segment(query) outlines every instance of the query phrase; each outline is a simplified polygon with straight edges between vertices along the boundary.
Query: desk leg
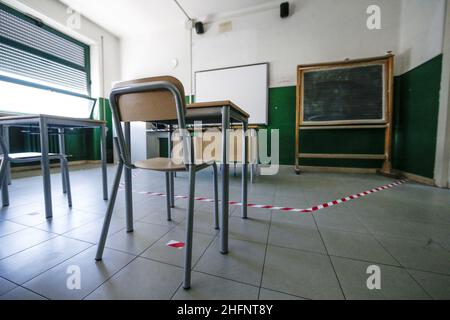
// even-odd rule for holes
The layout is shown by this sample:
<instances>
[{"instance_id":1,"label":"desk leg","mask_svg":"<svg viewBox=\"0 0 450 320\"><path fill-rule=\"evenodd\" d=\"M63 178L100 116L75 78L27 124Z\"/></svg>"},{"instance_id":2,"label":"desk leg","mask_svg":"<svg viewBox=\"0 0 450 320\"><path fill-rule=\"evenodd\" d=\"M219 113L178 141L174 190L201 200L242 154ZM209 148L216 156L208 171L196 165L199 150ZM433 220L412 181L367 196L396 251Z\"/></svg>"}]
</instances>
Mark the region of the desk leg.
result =
<instances>
[{"instance_id":1,"label":"desk leg","mask_svg":"<svg viewBox=\"0 0 450 320\"><path fill-rule=\"evenodd\" d=\"M107 129L106 125L102 125L101 128L101 153L102 173L103 194L103 200L108 200L108 191L107 172L107 152L106 148L107 142Z\"/></svg>"},{"instance_id":2,"label":"desk leg","mask_svg":"<svg viewBox=\"0 0 450 320\"><path fill-rule=\"evenodd\" d=\"M132 195L132 170L129 168L125 168L125 186L126 208L126 216L127 232L133 232L133 205L132 200L133 202ZM128 148L128 151L131 157L131 128L130 123L125 123L125 136L126 144Z\"/></svg>"},{"instance_id":3,"label":"desk leg","mask_svg":"<svg viewBox=\"0 0 450 320\"><path fill-rule=\"evenodd\" d=\"M9 128L8 126L4 126L2 130L4 141L9 153L10 147L10 141ZM11 179L11 165L9 161L7 164L6 172L6 176L7 184L10 185L12 184Z\"/></svg>"},{"instance_id":4,"label":"desk leg","mask_svg":"<svg viewBox=\"0 0 450 320\"><path fill-rule=\"evenodd\" d=\"M59 152L61 155L65 155L66 154L65 145L65 131L63 128L59 128L58 131ZM60 164L62 181L62 185L63 193L66 194L67 192L67 184L66 177L63 170L64 166L65 165L63 160L60 160Z\"/></svg>"},{"instance_id":5,"label":"desk leg","mask_svg":"<svg viewBox=\"0 0 450 320\"><path fill-rule=\"evenodd\" d=\"M222 163L221 167L222 171L222 194L221 227L221 254L228 254L228 238L229 216L229 174L228 147L229 145L228 132L230 125L230 106L225 106L222 110Z\"/></svg>"},{"instance_id":6,"label":"desk leg","mask_svg":"<svg viewBox=\"0 0 450 320\"><path fill-rule=\"evenodd\" d=\"M1 189L2 199L2 203L3 207L8 207L9 205L9 201L8 180L8 167L9 161L8 161L6 156L4 156L1 162L0 173L0 183L2 184ZM0 125L0 134L3 138L4 136L4 127ZM3 150L4 154L9 154L9 150Z\"/></svg>"},{"instance_id":7,"label":"desk leg","mask_svg":"<svg viewBox=\"0 0 450 320\"><path fill-rule=\"evenodd\" d=\"M53 216L52 207L51 181L50 173L49 152L48 128L47 119L41 116L40 121L40 138L42 159L41 162L42 171L45 203L46 218L50 220Z\"/></svg>"},{"instance_id":8,"label":"desk leg","mask_svg":"<svg viewBox=\"0 0 450 320\"><path fill-rule=\"evenodd\" d=\"M243 135L242 168L242 205L243 203L242 210L242 217L243 219L247 219L247 211L248 195L247 191L248 181L248 138L247 133L248 129L248 125L245 121L243 124Z\"/></svg>"}]
</instances>

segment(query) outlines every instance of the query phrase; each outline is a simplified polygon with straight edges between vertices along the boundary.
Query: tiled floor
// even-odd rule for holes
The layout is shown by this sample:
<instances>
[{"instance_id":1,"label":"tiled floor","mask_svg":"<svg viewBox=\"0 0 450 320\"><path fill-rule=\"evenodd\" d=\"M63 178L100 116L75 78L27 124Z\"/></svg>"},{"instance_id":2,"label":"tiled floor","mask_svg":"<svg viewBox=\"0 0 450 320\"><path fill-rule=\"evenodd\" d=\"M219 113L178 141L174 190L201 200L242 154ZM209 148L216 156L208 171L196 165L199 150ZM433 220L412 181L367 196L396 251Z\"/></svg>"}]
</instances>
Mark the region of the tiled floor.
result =
<instances>
[{"instance_id":1,"label":"tiled floor","mask_svg":"<svg viewBox=\"0 0 450 320\"><path fill-rule=\"evenodd\" d=\"M89 169L71 172L74 209L68 210L59 175L53 175L54 220L46 221L44 215L41 177L15 179L11 188L11 206L0 211L0 299L258 299L265 300L288 299L450 299L450 191L410 183L311 214L302 214L271 211L263 209L249 209L249 220L241 220L239 207L230 207L230 254L220 255L218 234L213 225L213 206L207 203L196 203L193 261L192 290L186 291L181 288L183 251L166 245L170 240L184 241L185 200L177 200L177 207L173 212L173 222L166 222L165 199L134 193L135 233L126 233L123 194L118 199L103 261L95 263L94 257L106 205L101 198L100 169ZM386 184L391 180L377 175L337 174L317 174L307 173L297 176L290 167L283 167L278 175L259 178L257 182L249 187L250 202L304 208ZM133 183L136 191L165 192L164 180L161 174L138 171ZM197 196L212 197L212 177L210 172L201 172L197 180ZM381 290L369 290L367 268L374 265L381 269ZM240 200L240 177L232 177L230 189L230 200ZM182 173L176 180L176 194L186 194L187 178ZM111 183L115 167L109 167L109 179Z\"/></svg>"}]
</instances>

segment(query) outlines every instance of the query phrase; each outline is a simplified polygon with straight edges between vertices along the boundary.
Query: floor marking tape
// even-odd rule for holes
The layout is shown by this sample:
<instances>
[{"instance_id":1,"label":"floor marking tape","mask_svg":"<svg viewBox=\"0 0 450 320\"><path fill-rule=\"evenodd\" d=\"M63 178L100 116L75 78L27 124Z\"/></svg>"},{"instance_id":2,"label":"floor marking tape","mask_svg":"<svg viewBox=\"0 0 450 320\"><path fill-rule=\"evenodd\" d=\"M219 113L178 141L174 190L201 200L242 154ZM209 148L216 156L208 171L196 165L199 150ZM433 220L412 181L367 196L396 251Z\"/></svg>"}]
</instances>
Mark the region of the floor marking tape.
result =
<instances>
[{"instance_id":1,"label":"floor marking tape","mask_svg":"<svg viewBox=\"0 0 450 320\"><path fill-rule=\"evenodd\" d=\"M172 240L165 245L168 247L179 249L183 249L185 247L185 243L183 242Z\"/></svg>"},{"instance_id":2,"label":"floor marking tape","mask_svg":"<svg viewBox=\"0 0 450 320\"><path fill-rule=\"evenodd\" d=\"M407 180L399 180L392 183L372 189L367 191L352 195L339 199L319 205L306 209L300 209L287 207L283 207L268 205L251 204L247 204L247 207L252 208L262 209L266 209L274 211L292 212L301 213L312 213L324 209L328 208L366 196L375 193L393 188L401 185L407 182ZM162 193L140 191L142 192L134 192L138 194L151 196L158 197L166 197L166 194ZM197 197L193 200L201 202L213 203L215 199L211 199L203 197ZM230 201L228 205L238 206L242 207L243 203L238 202L234 201ZM188 199L188 196L179 195L174 197L177 199ZM124 184L120 183L121 189L123 191Z\"/></svg>"}]
</instances>

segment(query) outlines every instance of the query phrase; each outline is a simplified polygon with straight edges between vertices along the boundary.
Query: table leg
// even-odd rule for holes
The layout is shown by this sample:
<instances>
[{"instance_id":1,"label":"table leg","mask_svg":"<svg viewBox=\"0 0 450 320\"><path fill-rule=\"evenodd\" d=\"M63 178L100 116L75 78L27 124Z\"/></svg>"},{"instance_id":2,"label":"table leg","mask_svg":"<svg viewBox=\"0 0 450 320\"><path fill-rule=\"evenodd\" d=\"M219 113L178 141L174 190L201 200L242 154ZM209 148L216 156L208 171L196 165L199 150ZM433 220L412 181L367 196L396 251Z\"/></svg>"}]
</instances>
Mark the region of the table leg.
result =
<instances>
[{"instance_id":1,"label":"table leg","mask_svg":"<svg viewBox=\"0 0 450 320\"><path fill-rule=\"evenodd\" d=\"M132 200L133 202L132 195L132 170L129 168L125 168L125 186L126 208L126 214L127 232L133 232L133 205ZM128 151L131 157L131 128L130 123L125 123L125 140Z\"/></svg>"},{"instance_id":2,"label":"table leg","mask_svg":"<svg viewBox=\"0 0 450 320\"><path fill-rule=\"evenodd\" d=\"M65 155L66 154L65 145L65 132L64 128L59 128L58 131L59 153L60 152L61 155ZM64 162L63 160L60 160L60 164L62 181L62 185L63 193L66 194L67 192L67 184L66 177L63 170Z\"/></svg>"},{"instance_id":3,"label":"table leg","mask_svg":"<svg viewBox=\"0 0 450 320\"><path fill-rule=\"evenodd\" d=\"M248 195L247 191L248 181L248 138L247 133L248 129L248 125L245 121L243 124L243 139L242 162L242 205L243 203L242 210L242 217L243 219L247 219L247 211Z\"/></svg>"},{"instance_id":4,"label":"table leg","mask_svg":"<svg viewBox=\"0 0 450 320\"><path fill-rule=\"evenodd\" d=\"M5 154L2 161L0 175L1 180L0 183L2 183L1 189L2 199L2 203L3 207L8 207L9 205L9 199L8 182L7 167L9 163L9 160L8 163L5 162L7 158L6 156L9 152L9 150L3 150ZM0 135L4 137L4 127L0 125Z\"/></svg>"},{"instance_id":5,"label":"table leg","mask_svg":"<svg viewBox=\"0 0 450 320\"><path fill-rule=\"evenodd\" d=\"M9 127L7 126L3 126L2 133L3 131L3 137L5 144L8 149L8 153L10 149L10 144ZM8 185L11 185L11 164L8 162L6 170L6 180Z\"/></svg>"},{"instance_id":6,"label":"table leg","mask_svg":"<svg viewBox=\"0 0 450 320\"><path fill-rule=\"evenodd\" d=\"M52 206L51 181L50 173L49 152L48 126L46 117L40 117L40 132L41 154L41 163L43 179L46 217L47 219L51 219L53 217Z\"/></svg>"},{"instance_id":7,"label":"table leg","mask_svg":"<svg viewBox=\"0 0 450 320\"><path fill-rule=\"evenodd\" d=\"M228 132L230 125L230 106L224 106L222 110L222 162L221 166L222 172L222 194L221 227L221 254L228 254L228 235L229 213L229 166L228 149L229 145Z\"/></svg>"},{"instance_id":8,"label":"table leg","mask_svg":"<svg viewBox=\"0 0 450 320\"><path fill-rule=\"evenodd\" d=\"M107 172L107 152L106 148L107 142L107 129L106 125L102 125L101 128L101 153L102 173L103 194L103 200L108 200L108 191Z\"/></svg>"}]
</instances>

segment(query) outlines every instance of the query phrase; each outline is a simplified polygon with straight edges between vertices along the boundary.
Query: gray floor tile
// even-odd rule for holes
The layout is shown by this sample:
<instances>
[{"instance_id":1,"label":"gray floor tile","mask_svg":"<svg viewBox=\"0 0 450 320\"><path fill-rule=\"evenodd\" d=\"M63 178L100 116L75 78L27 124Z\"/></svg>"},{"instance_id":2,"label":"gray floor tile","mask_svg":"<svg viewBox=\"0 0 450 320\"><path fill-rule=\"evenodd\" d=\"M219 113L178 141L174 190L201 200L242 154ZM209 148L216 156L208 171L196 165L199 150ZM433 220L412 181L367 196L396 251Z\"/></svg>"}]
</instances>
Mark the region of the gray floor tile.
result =
<instances>
[{"instance_id":1,"label":"gray floor tile","mask_svg":"<svg viewBox=\"0 0 450 320\"><path fill-rule=\"evenodd\" d=\"M192 286L190 290L184 290L183 287L179 288L173 299L176 300L256 300L258 296L258 288L229 280L197 272L192 272Z\"/></svg>"},{"instance_id":2,"label":"gray floor tile","mask_svg":"<svg viewBox=\"0 0 450 320\"><path fill-rule=\"evenodd\" d=\"M288 207L300 209L306 209L310 206L309 204L306 200L303 193L298 191L298 195L294 195L288 196L284 195L276 195L274 199L273 204L275 206L284 207ZM283 194L290 188L286 186L282 186L283 190ZM267 204L265 203L260 203L263 204Z\"/></svg>"},{"instance_id":3,"label":"gray floor tile","mask_svg":"<svg viewBox=\"0 0 450 320\"><path fill-rule=\"evenodd\" d=\"M43 214L45 217L45 209L43 203L30 203L19 205L14 204L12 201L15 195L11 192L10 197L11 202L10 206L0 208L0 220L12 220L16 218L20 217L24 215L36 215Z\"/></svg>"},{"instance_id":4,"label":"gray floor tile","mask_svg":"<svg viewBox=\"0 0 450 320\"><path fill-rule=\"evenodd\" d=\"M16 283L21 284L32 279L41 273L51 268L69 258L86 249L91 245L87 243L61 237L57 237L50 240L23 251L0 261L0 276L10 280Z\"/></svg>"},{"instance_id":5,"label":"gray floor tile","mask_svg":"<svg viewBox=\"0 0 450 320\"><path fill-rule=\"evenodd\" d=\"M312 214L297 213L289 212L277 211L273 211L272 218L272 222L274 223L285 224L290 224L298 226L303 226L307 227L316 228L316 225Z\"/></svg>"},{"instance_id":6,"label":"gray floor tile","mask_svg":"<svg viewBox=\"0 0 450 320\"><path fill-rule=\"evenodd\" d=\"M409 270L409 272L416 280L434 299L441 300L450 300L450 276L441 275L432 273Z\"/></svg>"},{"instance_id":7,"label":"gray floor tile","mask_svg":"<svg viewBox=\"0 0 450 320\"><path fill-rule=\"evenodd\" d=\"M167 214L166 210L165 205L160 206L158 210L155 210L151 213L139 219L139 221L166 226L170 226L172 227L177 225L181 223L185 220L186 214L186 210L178 208L172 208L171 213L171 221L167 221Z\"/></svg>"},{"instance_id":8,"label":"gray floor tile","mask_svg":"<svg viewBox=\"0 0 450 320\"><path fill-rule=\"evenodd\" d=\"M21 287L17 287L17 288L10 291L4 295L0 296L0 300L29 300L33 301L42 300L47 300L47 299L26 289Z\"/></svg>"},{"instance_id":9,"label":"gray floor tile","mask_svg":"<svg viewBox=\"0 0 450 320\"><path fill-rule=\"evenodd\" d=\"M175 228L164 236L141 255L143 257L174 265L181 267L184 267L184 262L185 250L169 247L167 245L171 240L176 241L185 242L186 234L184 230L180 228ZM193 237L192 264L195 265L200 257L211 243L214 237L214 236L194 232Z\"/></svg>"},{"instance_id":10,"label":"gray floor tile","mask_svg":"<svg viewBox=\"0 0 450 320\"><path fill-rule=\"evenodd\" d=\"M229 220L229 237L234 239L250 241L266 244L269 230L269 226L270 222L264 219L250 217L247 219L243 219L237 216L232 216Z\"/></svg>"},{"instance_id":11,"label":"gray floor tile","mask_svg":"<svg viewBox=\"0 0 450 320\"><path fill-rule=\"evenodd\" d=\"M229 252L226 256L220 253L220 240L217 238L214 242L208 249L195 268L195 270L241 282L259 286L262 272L265 252L265 246L261 244L253 242L241 241L242 240L229 239Z\"/></svg>"},{"instance_id":12,"label":"gray floor tile","mask_svg":"<svg viewBox=\"0 0 450 320\"><path fill-rule=\"evenodd\" d=\"M431 242L388 237L383 237L377 236L377 237L386 249L400 262L402 266L413 269L424 271L428 271L446 274L450 274L450 252L444 249L435 243Z\"/></svg>"},{"instance_id":13,"label":"gray floor tile","mask_svg":"<svg viewBox=\"0 0 450 320\"><path fill-rule=\"evenodd\" d=\"M16 217L11 218L10 221L32 227L36 226L43 223L48 222L45 213L45 209L43 205L37 208L35 204L34 206L29 206L27 211L20 215ZM67 207L62 208L57 206L53 206L53 219L57 219L63 217L65 217L71 214L76 214L76 211L71 209Z\"/></svg>"},{"instance_id":14,"label":"gray floor tile","mask_svg":"<svg viewBox=\"0 0 450 320\"><path fill-rule=\"evenodd\" d=\"M142 253L171 229L170 227L163 226L150 224L139 222L135 222L134 227L134 232L128 234L125 229L110 236L107 241L106 246L110 248L122 251L136 255L138 255Z\"/></svg>"},{"instance_id":15,"label":"gray floor tile","mask_svg":"<svg viewBox=\"0 0 450 320\"><path fill-rule=\"evenodd\" d=\"M268 246L263 278L262 287L310 299L328 299L330 300L343 299L343 296L339 284L328 256L289 249Z\"/></svg>"},{"instance_id":16,"label":"gray floor tile","mask_svg":"<svg viewBox=\"0 0 450 320\"><path fill-rule=\"evenodd\" d=\"M26 228L26 226L18 224L8 221L0 221L0 238L7 235L11 234L24 229Z\"/></svg>"},{"instance_id":17,"label":"gray floor tile","mask_svg":"<svg viewBox=\"0 0 450 320\"><path fill-rule=\"evenodd\" d=\"M335 206L321 211L314 215L316 221L319 228L330 228L335 229L341 231L356 232L361 233L369 233L369 231L351 211L344 207Z\"/></svg>"},{"instance_id":18,"label":"gray floor tile","mask_svg":"<svg viewBox=\"0 0 450 320\"><path fill-rule=\"evenodd\" d=\"M194 231L196 232L203 233L211 235L216 235L219 233L218 232L215 228L214 218L214 214L212 212L196 211L195 210L194 219ZM184 229L186 224L186 220L185 220L178 225L179 227Z\"/></svg>"},{"instance_id":19,"label":"gray floor tile","mask_svg":"<svg viewBox=\"0 0 450 320\"><path fill-rule=\"evenodd\" d=\"M422 240L427 241L433 238L434 235L427 231L429 227L424 223L419 223L411 221L394 220L387 218L378 218L374 215L369 217L361 217L360 220L367 228L372 233L380 236L395 237L405 238L415 240ZM390 210L386 210L385 212L390 212Z\"/></svg>"},{"instance_id":20,"label":"gray floor tile","mask_svg":"<svg viewBox=\"0 0 450 320\"><path fill-rule=\"evenodd\" d=\"M17 287L17 285L3 278L0 278L0 296L5 294L13 289Z\"/></svg>"},{"instance_id":21,"label":"gray floor tile","mask_svg":"<svg viewBox=\"0 0 450 320\"><path fill-rule=\"evenodd\" d=\"M333 264L347 299L373 299L377 300L386 299L391 299L398 300L403 299L407 300L416 299L429 299L429 297L425 292L404 269L380 264L379 265L381 272L381 289L368 290L367 281L371 274L367 274L367 268L372 265L370 263L340 258L332 257Z\"/></svg>"},{"instance_id":22,"label":"gray floor tile","mask_svg":"<svg viewBox=\"0 0 450 320\"><path fill-rule=\"evenodd\" d=\"M65 237L67 237L96 244L99 240L103 226L103 219L99 220L101 221L96 220L87 224L70 231L64 234ZM110 225L108 235L111 236L116 233L120 231L125 229L126 225L126 221L122 219L113 218Z\"/></svg>"},{"instance_id":23,"label":"gray floor tile","mask_svg":"<svg viewBox=\"0 0 450 320\"><path fill-rule=\"evenodd\" d=\"M305 300L305 299L291 295L278 292L262 288L261 288L259 300L269 301L282 300Z\"/></svg>"},{"instance_id":24,"label":"gray floor tile","mask_svg":"<svg viewBox=\"0 0 450 320\"><path fill-rule=\"evenodd\" d=\"M169 300L181 284L182 278L182 269L180 268L152 261L142 258L137 258L86 298L89 300Z\"/></svg>"},{"instance_id":25,"label":"gray floor tile","mask_svg":"<svg viewBox=\"0 0 450 320\"><path fill-rule=\"evenodd\" d=\"M105 249L102 262L95 262L95 255L98 247L94 246L51 269L28 282L26 282L23 286L33 291L53 300L79 300L85 297L135 258L135 256L109 249ZM70 277L74 275L74 267L78 268L80 277L80 289L72 289L66 285L70 281Z\"/></svg>"},{"instance_id":26,"label":"gray floor tile","mask_svg":"<svg viewBox=\"0 0 450 320\"><path fill-rule=\"evenodd\" d=\"M248 207L250 208L247 208L247 217L252 219L256 219L256 220L269 222L271 219L272 211L267 209L252 208ZM230 206L230 211L233 210L231 215L236 218L242 218L242 207L240 206Z\"/></svg>"},{"instance_id":27,"label":"gray floor tile","mask_svg":"<svg viewBox=\"0 0 450 320\"><path fill-rule=\"evenodd\" d=\"M343 232L324 228L320 230L329 254L331 255L356 259L394 265L398 265L398 263L381 245L376 238L369 234Z\"/></svg>"},{"instance_id":28,"label":"gray floor tile","mask_svg":"<svg viewBox=\"0 0 450 320\"><path fill-rule=\"evenodd\" d=\"M44 242L56 236L56 235L36 229L28 228L0 238L0 259L3 259L14 254L39 244L39 243Z\"/></svg>"},{"instance_id":29,"label":"gray floor tile","mask_svg":"<svg viewBox=\"0 0 450 320\"><path fill-rule=\"evenodd\" d=\"M79 227L87 224L95 220L98 224L102 224L100 220L103 219L97 215L84 212L80 211L78 212L72 212L68 215L47 220L41 224L36 225L35 228L46 231L58 234L63 234Z\"/></svg>"},{"instance_id":30,"label":"gray floor tile","mask_svg":"<svg viewBox=\"0 0 450 320\"><path fill-rule=\"evenodd\" d=\"M308 227L291 224L281 223L273 221L272 222L269 234L269 244L272 245L295 249L304 250L326 254L326 250L319 233L316 227Z\"/></svg>"}]
</instances>

